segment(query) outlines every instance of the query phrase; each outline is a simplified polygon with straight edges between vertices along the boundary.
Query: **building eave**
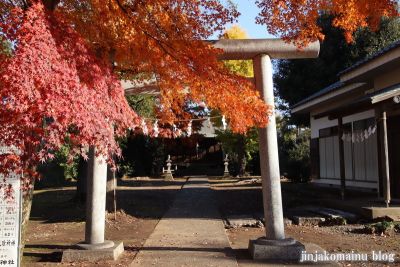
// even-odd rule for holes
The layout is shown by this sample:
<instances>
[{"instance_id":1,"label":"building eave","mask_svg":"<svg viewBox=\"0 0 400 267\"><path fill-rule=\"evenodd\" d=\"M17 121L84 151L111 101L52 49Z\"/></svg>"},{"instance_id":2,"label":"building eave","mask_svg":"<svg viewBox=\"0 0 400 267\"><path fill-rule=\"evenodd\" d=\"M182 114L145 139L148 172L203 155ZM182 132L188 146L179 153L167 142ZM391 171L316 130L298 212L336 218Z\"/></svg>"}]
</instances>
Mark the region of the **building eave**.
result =
<instances>
[{"instance_id":1,"label":"building eave","mask_svg":"<svg viewBox=\"0 0 400 267\"><path fill-rule=\"evenodd\" d=\"M353 113L359 112L363 110L372 108L384 102L390 102L392 106L395 103L391 100L395 97L400 95L400 84L396 84L380 90L366 95L354 100L351 104L347 104L341 105L331 110L325 111L321 113L312 115L316 119L328 116L330 119L334 119L352 114Z\"/></svg>"},{"instance_id":2,"label":"building eave","mask_svg":"<svg viewBox=\"0 0 400 267\"><path fill-rule=\"evenodd\" d=\"M400 61L400 46L396 46L391 49L379 54L379 56L372 57L366 60L359 64L354 65L355 67L345 71L339 73L340 81L345 83L347 82L351 82L363 80L372 74L377 74L382 73L386 71L392 67L392 65L398 65Z\"/></svg>"},{"instance_id":3,"label":"building eave","mask_svg":"<svg viewBox=\"0 0 400 267\"><path fill-rule=\"evenodd\" d=\"M316 98L314 98L299 105L293 106L291 110L292 114L299 114L306 113L310 112L310 110L317 107L327 101L332 100L347 93L366 85L366 83L351 83L353 84L344 85L326 94L324 94Z\"/></svg>"}]
</instances>

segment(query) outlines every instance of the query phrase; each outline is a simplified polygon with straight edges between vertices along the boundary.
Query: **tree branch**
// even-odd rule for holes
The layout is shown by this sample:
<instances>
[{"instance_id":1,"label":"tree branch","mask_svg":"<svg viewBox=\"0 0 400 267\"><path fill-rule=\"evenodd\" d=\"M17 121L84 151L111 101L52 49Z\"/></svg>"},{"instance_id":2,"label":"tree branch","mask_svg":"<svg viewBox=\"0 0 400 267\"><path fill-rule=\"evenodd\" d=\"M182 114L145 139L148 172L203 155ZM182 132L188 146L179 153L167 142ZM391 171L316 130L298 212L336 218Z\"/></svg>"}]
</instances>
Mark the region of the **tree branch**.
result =
<instances>
[{"instance_id":1,"label":"tree branch","mask_svg":"<svg viewBox=\"0 0 400 267\"><path fill-rule=\"evenodd\" d=\"M60 0L42 0L43 5L47 8L45 9L51 10L49 11L54 11L57 5L59 4Z\"/></svg>"}]
</instances>

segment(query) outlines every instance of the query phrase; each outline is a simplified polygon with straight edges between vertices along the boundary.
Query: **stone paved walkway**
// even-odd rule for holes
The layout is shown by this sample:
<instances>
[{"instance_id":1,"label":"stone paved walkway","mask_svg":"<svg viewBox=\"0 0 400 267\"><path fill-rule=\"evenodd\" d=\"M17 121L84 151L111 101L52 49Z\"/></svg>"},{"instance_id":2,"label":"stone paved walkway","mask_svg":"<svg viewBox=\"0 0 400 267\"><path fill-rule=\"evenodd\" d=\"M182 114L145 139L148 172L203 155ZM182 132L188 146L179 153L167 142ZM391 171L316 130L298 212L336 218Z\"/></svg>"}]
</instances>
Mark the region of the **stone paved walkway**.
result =
<instances>
[{"instance_id":1,"label":"stone paved walkway","mask_svg":"<svg viewBox=\"0 0 400 267\"><path fill-rule=\"evenodd\" d=\"M166 267L173 266L192 266L190 267L203 266L234 267L238 266L224 229L224 226L217 208L218 206L213 192L209 187L208 179L204 177L190 178L179 193L173 205L170 209L160 221L154 231L136 257L131 266L162 266Z\"/></svg>"}]
</instances>

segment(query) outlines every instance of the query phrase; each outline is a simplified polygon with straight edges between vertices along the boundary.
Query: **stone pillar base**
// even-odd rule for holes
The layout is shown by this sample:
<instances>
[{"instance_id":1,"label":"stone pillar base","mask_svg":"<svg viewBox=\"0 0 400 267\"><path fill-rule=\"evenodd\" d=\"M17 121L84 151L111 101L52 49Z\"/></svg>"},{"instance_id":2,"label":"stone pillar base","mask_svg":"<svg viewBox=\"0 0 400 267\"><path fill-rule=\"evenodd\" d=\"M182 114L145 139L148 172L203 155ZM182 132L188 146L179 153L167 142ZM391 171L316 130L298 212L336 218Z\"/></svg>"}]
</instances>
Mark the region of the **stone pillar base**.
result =
<instances>
[{"instance_id":1,"label":"stone pillar base","mask_svg":"<svg viewBox=\"0 0 400 267\"><path fill-rule=\"evenodd\" d=\"M166 173L162 175L164 176L163 177L165 181L173 181L174 179L172 174Z\"/></svg>"},{"instance_id":2,"label":"stone pillar base","mask_svg":"<svg viewBox=\"0 0 400 267\"><path fill-rule=\"evenodd\" d=\"M78 245L76 249L72 249L66 250L63 253L61 262L78 262L87 261L94 262L104 260L117 260L119 256L123 253L124 249L123 242L114 242L114 246L106 248L102 248L103 244L91 246L92 245L82 244ZM107 247L110 241L104 243L104 246Z\"/></svg>"},{"instance_id":3,"label":"stone pillar base","mask_svg":"<svg viewBox=\"0 0 400 267\"><path fill-rule=\"evenodd\" d=\"M229 172L224 172L223 177L224 179L228 179L232 177L231 176Z\"/></svg>"},{"instance_id":4,"label":"stone pillar base","mask_svg":"<svg viewBox=\"0 0 400 267\"><path fill-rule=\"evenodd\" d=\"M289 238L282 240L268 240L264 237L254 240L249 240L249 251L253 259L258 260L285 260L298 261L301 259L301 255L302 251L305 251L305 246L299 242L291 238Z\"/></svg>"}]
</instances>

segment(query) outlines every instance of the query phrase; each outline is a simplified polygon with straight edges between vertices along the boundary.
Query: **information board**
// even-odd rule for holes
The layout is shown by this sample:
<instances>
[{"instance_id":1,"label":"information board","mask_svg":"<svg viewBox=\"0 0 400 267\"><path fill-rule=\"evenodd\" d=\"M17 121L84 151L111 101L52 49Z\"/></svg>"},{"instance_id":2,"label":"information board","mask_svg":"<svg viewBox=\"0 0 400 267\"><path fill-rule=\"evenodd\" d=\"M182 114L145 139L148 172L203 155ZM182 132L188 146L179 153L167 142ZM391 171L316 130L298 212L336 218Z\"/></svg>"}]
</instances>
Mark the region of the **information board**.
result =
<instances>
[{"instance_id":1,"label":"information board","mask_svg":"<svg viewBox=\"0 0 400 267\"><path fill-rule=\"evenodd\" d=\"M21 204L20 181L20 176L15 174L9 174L4 180L4 176L0 174L0 246L0 266L19 266L19 256L20 234ZM0 154L13 153L13 151L4 147L0 147ZM7 198L6 196L4 188L9 188L11 185L11 195Z\"/></svg>"}]
</instances>

